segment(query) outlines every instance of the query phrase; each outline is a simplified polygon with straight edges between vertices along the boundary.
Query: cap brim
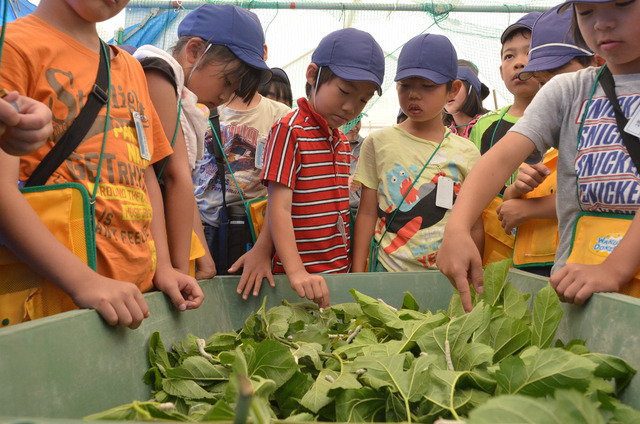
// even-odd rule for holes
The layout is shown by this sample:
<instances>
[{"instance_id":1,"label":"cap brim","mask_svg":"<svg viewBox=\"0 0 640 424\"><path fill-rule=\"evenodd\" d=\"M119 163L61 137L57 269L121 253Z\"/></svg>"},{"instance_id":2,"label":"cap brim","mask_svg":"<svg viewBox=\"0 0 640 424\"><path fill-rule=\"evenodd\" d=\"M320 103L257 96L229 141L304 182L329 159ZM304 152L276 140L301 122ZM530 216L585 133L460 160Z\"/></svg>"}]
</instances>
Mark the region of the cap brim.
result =
<instances>
[{"instance_id":1,"label":"cap brim","mask_svg":"<svg viewBox=\"0 0 640 424\"><path fill-rule=\"evenodd\" d=\"M330 63L329 67L334 74L340 78L349 81L358 81L371 82L376 85L376 89L379 95L383 94L381 86L382 82L373 72L360 68L335 65Z\"/></svg>"},{"instance_id":2,"label":"cap brim","mask_svg":"<svg viewBox=\"0 0 640 424\"><path fill-rule=\"evenodd\" d=\"M262 71L261 73L260 84L266 84L270 80L272 76L272 72L271 70L261 56L258 55L254 52L243 49L236 46L227 46L241 61L249 65Z\"/></svg>"},{"instance_id":3,"label":"cap brim","mask_svg":"<svg viewBox=\"0 0 640 424\"><path fill-rule=\"evenodd\" d=\"M414 77L424 78L429 80L438 85L443 84L456 79L455 77L451 78L449 77L434 71L422 68L407 68L400 71L396 74L394 81L398 82L404 79Z\"/></svg>"},{"instance_id":4,"label":"cap brim","mask_svg":"<svg viewBox=\"0 0 640 424\"><path fill-rule=\"evenodd\" d=\"M544 56L530 59L524 69L518 74L518 78L523 81L530 79L533 75L534 72L538 72L549 71L560 68L568 63L576 57L585 55L566 54L566 55Z\"/></svg>"}]
</instances>

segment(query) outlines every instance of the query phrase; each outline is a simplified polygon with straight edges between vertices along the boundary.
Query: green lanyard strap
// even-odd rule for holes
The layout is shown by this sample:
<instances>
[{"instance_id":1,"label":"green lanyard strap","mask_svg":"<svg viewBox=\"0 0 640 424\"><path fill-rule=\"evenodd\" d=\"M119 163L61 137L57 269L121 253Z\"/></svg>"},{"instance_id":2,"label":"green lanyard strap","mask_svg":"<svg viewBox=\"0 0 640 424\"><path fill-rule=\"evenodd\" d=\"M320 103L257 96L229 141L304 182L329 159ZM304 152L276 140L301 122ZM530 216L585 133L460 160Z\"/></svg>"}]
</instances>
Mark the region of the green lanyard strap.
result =
<instances>
[{"instance_id":1,"label":"green lanyard strap","mask_svg":"<svg viewBox=\"0 0 640 424\"><path fill-rule=\"evenodd\" d=\"M171 143L171 147L173 148L174 147L178 132L180 126L181 110L181 105L182 99L180 99L178 103L177 122L174 130L174 134ZM163 172L166 166L166 165L169 158L168 156L164 161L162 166L157 176L157 180L160 181Z\"/></svg>"}]
</instances>

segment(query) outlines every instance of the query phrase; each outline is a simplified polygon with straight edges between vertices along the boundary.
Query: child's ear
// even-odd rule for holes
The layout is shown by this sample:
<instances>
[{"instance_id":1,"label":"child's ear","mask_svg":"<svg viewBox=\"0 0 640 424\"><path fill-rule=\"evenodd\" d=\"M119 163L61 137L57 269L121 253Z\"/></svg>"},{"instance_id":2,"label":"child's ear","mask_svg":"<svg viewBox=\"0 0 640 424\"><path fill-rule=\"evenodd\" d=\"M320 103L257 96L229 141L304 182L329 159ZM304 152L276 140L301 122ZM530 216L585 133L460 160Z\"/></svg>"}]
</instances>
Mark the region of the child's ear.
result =
<instances>
[{"instance_id":1,"label":"child's ear","mask_svg":"<svg viewBox=\"0 0 640 424\"><path fill-rule=\"evenodd\" d=\"M197 37L192 37L186 44L184 48L185 50L185 57L190 65L194 65L203 50L202 47L203 42Z\"/></svg>"},{"instance_id":2,"label":"child's ear","mask_svg":"<svg viewBox=\"0 0 640 424\"><path fill-rule=\"evenodd\" d=\"M463 85L461 80L460 80L455 79L452 83L451 88L449 91L448 96L448 100L451 100L455 98L458 94Z\"/></svg>"},{"instance_id":3,"label":"child's ear","mask_svg":"<svg viewBox=\"0 0 640 424\"><path fill-rule=\"evenodd\" d=\"M315 87L316 82L317 74L319 67L314 63L310 63L307 69L306 74L306 81L313 87Z\"/></svg>"}]
</instances>

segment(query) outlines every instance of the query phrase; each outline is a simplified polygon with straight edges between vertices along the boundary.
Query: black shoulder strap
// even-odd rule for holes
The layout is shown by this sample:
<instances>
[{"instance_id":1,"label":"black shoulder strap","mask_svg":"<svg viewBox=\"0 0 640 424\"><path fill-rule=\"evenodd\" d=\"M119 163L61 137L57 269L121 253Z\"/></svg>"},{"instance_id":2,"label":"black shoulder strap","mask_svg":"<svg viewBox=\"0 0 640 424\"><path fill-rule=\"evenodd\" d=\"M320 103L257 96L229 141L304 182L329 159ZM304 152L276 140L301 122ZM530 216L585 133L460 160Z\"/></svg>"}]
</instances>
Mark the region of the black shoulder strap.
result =
<instances>
[{"instance_id":1,"label":"black shoulder strap","mask_svg":"<svg viewBox=\"0 0 640 424\"><path fill-rule=\"evenodd\" d=\"M623 143L627 150L638 172L640 173L640 144L638 138L627 132L624 129L628 121L623 112L618 101L615 91L615 82L608 67L602 71L600 78L600 82L607 97L614 109L617 124Z\"/></svg>"},{"instance_id":2,"label":"black shoulder strap","mask_svg":"<svg viewBox=\"0 0 640 424\"><path fill-rule=\"evenodd\" d=\"M86 103L72 124L65 133L38 165L26 183L26 187L33 186L44 185L52 174L70 155L82 141L94 122L98 113L108 100L108 78L107 59L104 51L108 48L101 40L100 59L99 68L95 84L92 91L88 97Z\"/></svg>"}]
</instances>

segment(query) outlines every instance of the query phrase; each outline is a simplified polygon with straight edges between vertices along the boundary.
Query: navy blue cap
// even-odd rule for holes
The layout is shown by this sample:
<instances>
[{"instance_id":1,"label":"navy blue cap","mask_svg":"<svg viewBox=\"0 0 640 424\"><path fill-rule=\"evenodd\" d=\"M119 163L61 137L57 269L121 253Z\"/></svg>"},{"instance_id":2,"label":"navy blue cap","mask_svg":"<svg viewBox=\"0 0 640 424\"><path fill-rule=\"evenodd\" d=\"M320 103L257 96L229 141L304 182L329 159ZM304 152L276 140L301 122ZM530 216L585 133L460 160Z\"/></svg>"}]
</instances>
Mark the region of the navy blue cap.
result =
<instances>
[{"instance_id":1,"label":"navy blue cap","mask_svg":"<svg viewBox=\"0 0 640 424\"><path fill-rule=\"evenodd\" d=\"M467 81L473 88L477 93L483 100L489 95L490 91L488 87L480 81L480 80L473 70L468 67L464 66L459 66L456 79L463 81Z\"/></svg>"},{"instance_id":2,"label":"navy blue cap","mask_svg":"<svg viewBox=\"0 0 640 424\"><path fill-rule=\"evenodd\" d=\"M604 3L616 1L617 0L578 0L576 1L566 1L558 6L558 13L562 13L574 3Z\"/></svg>"},{"instance_id":3,"label":"navy blue cap","mask_svg":"<svg viewBox=\"0 0 640 424\"><path fill-rule=\"evenodd\" d=\"M576 57L581 56L593 56L593 52L577 46L570 32L572 18L571 14L558 14L559 5L542 14L535 23L533 27L529 53L528 63L518 76L522 80L526 80L532 77L534 72L549 71L562 67Z\"/></svg>"},{"instance_id":4,"label":"navy blue cap","mask_svg":"<svg viewBox=\"0 0 640 424\"><path fill-rule=\"evenodd\" d=\"M500 39L502 44L504 44L506 38L515 31L523 28L528 29L530 32L535 22L542 14L542 12L530 12L519 19L514 23L507 27L503 32Z\"/></svg>"},{"instance_id":5,"label":"navy blue cap","mask_svg":"<svg viewBox=\"0 0 640 424\"><path fill-rule=\"evenodd\" d=\"M346 28L332 32L323 38L313 53L311 61L320 67L328 66L335 75L344 80L374 82L380 95L382 91L382 83L384 78L385 64L384 55L381 47L369 33L353 28Z\"/></svg>"},{"instance_id":6,"label":"navy blue cap","mask_svg":"<svg viewBox=\"0 0 640 424\"><path fill-rule=\"evenodd\" d=\"M255 68L262 70L261 82L267 82L271 77L271 71L264 60L264 34L258 18L254 13L230 4L219 5L205 4L191 11L180 23L178 27L178 37L186 35L199 37L214 45L222 45L227 47L243 62Z\"/></svg>"},{"instance_id":7,"label":"navy blue cap","mask_svg":"<svg viewBox=\"0 0 640 424\"><path fill-rule=\"evenodd\" d=\"M286 73L283 69L275 67L272 67L271 69L274 78L277 77L285 82L290 85L290 81L287 74Z\"/></svg>"},{"instance_id":8,"label":"navy blue cap","mask_svg":"<svg viewBox=\"0 0 640 424\"><path fill-rule=\"evenodd\" d=\"M453 45L448 38L442 35L434 34L421 34L408 41L403 47L398 58L397 71L395 78L395 82L412 77L418 77L427 79L436 84L443 84L456 79L458 69L457 54Z\"/></svg>"}]
</instances>

